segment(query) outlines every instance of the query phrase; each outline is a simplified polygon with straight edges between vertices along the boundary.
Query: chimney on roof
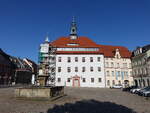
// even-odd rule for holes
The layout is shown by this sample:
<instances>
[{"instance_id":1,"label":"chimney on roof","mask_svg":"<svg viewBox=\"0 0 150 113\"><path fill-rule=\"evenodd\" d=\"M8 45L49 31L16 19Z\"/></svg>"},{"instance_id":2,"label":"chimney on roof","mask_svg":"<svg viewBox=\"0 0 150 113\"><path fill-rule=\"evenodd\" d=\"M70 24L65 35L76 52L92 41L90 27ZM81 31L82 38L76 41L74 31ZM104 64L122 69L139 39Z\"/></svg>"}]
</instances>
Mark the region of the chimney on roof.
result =
<instances>
[{"instance_id":1,"label":"chimney on roof","mask_svg":"<svg viewBox=\"0 0 150 113\"><path fill-rule=\"evenodd\" d=\"M74 39L72 40L77 39L77 28L75 20L75 18L74 16L71 24L71 28L70 31L71 29L70 34L70 39Z\"/></svg>"}]
</instances>

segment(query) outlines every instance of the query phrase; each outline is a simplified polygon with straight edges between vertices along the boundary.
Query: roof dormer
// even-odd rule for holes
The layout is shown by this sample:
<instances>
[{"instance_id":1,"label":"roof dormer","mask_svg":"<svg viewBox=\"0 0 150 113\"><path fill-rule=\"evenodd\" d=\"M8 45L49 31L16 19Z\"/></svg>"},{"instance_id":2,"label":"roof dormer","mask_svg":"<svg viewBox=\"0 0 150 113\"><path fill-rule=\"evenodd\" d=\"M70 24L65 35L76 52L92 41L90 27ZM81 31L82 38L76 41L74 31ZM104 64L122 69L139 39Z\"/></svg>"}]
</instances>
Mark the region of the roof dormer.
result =
<instances>
[{"instance_id":1,"label":"roof dormer","mask_svg":"<svg viewBox=\"0 0 150 113\"><path fill-rule=\"evenodd\" d=\"M115 51L115 58L120 59L121 57L118 47Z\"/></svg>"}]
</instances>

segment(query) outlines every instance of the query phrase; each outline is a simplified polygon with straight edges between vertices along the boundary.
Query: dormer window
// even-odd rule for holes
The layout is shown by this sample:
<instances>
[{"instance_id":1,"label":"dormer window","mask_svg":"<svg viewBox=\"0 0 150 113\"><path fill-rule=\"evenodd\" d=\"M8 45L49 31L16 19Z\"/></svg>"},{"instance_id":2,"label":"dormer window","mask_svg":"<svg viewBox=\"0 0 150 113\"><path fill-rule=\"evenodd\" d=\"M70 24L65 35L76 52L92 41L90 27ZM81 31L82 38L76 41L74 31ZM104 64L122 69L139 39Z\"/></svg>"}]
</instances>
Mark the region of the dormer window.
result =
<instances>
[{"instance_id":1,"label":"dormer window","mask_svg":"<svg viewBox=\"0 0 150 113\"><path fill-rule=\"evenodd\" d=\"M66 45L71 46L78 46L80 44L74 43L69 43Z\"/></svg>"},{"instance_id":2,"label":"dormer window","mask_svg":"<svg viewBox=\"0 0 150 113\"><path fill-rule=\"evenodd\" d=\"M73 40L77 39L77 35L70 35L70 39Z\"/></svg>"}]
</instances>

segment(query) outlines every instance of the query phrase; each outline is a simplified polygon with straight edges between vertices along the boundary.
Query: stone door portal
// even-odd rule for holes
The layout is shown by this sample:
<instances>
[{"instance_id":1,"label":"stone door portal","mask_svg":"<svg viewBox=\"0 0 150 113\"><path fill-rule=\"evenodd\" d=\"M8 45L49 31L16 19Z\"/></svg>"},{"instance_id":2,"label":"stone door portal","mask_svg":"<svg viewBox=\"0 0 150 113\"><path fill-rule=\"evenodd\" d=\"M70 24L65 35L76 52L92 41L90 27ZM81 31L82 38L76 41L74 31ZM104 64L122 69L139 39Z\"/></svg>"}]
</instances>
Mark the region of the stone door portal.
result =
<instances>
[{"instance_id":1,"label":"stone door portal","mask_svg":"<svg viewBox=\"0 0 150 113\"><path fill-rule=\"evenodd\" d=\"M74 81L74 87L79 87L79 81L80 80L76 79Z\"/></svg>"},{"instance_id":2,"label":"stone door portal","mask_svg":"<svg viewBox=\"0 0 150 113\"><path fill-rule=\"evenodd\" d=\"M78 76L74 76L73 79L73 87L80 87L80 77Z\"/></svg>"}]
</instances>

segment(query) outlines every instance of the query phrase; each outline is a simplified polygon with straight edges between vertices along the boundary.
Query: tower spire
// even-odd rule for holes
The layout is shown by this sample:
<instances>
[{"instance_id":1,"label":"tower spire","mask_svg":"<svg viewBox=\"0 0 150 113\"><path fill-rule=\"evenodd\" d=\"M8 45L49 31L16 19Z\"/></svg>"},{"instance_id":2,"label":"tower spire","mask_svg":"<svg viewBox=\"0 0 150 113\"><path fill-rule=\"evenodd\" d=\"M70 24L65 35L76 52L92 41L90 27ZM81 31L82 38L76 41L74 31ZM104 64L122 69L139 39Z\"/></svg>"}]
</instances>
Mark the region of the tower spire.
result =
<instances>
[{"instance_id":1,"label":"tower spire","mask_svg":"<svg viewBox=\"0 0 150 113\"><path fill-rule=\"evenodd\" d=\"M45 42L49 42L48 32L46 36Z\"/></svg>"},{"instance_id":2,"label":"tower spire","mask_svg":"<svg viewBox=\"0 0 150 113\"><path fill-rule=\"evenodd\" d=\"M71 27L70 31L71 29L70 34L70 38L72 39L76 39L77 37L77 28L75 20L75 17L73 15L71 26Z\"/></svg>"}]
</instances>

